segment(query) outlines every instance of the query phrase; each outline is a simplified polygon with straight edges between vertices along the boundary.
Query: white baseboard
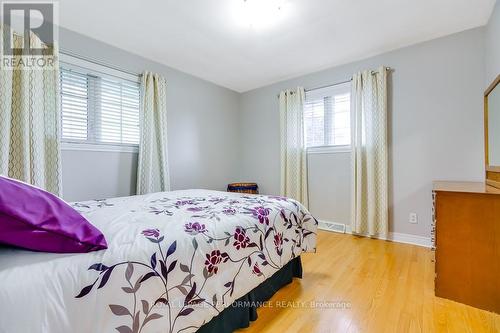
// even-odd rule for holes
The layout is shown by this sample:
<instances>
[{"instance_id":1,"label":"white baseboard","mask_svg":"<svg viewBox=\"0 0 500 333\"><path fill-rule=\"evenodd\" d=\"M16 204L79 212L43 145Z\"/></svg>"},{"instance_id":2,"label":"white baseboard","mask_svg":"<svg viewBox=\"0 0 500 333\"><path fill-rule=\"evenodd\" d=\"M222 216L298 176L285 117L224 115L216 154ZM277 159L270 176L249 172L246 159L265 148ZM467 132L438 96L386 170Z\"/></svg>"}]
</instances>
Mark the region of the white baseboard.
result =
<instances>
[{"instance_id":1,"label":"white baseboard","mask_svg":"<svg viewBox=\"0 0 500 333\"><path fill-rule=\"evenodd\" d=\"M390 232L387 238L375 237L377 239L395 242L414 245L430 248L432 247L431 238L409 234L401 233ZM322 220L318 220L318 229L319 229L331 232L337 232L332 230L325 226L328 223L337 224L341 224L345 226L345 234L352 234L351 227L347 224L328 221Z\"/></svg>"},{"instance_id":2,"label":"white baseboard","mask_svg":"<svg viewBox=\"0 0 500 333\"><path fill-rule=\"evenodd\" d=\"M427 237L420 236L408 234L390 232L387 240L395 242L415 245L424 247L429 248L433 247L432 246L431 238Z\"/></svg>"}]
</instances>

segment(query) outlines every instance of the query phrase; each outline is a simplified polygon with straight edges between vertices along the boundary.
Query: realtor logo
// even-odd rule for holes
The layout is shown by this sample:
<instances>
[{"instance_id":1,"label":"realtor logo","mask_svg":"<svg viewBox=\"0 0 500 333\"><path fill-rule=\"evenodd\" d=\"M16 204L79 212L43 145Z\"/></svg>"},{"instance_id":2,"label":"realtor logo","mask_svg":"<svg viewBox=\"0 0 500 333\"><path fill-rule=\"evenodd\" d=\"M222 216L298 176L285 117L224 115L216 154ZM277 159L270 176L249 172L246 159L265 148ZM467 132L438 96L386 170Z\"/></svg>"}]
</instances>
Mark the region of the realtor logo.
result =
<instances>
[{"instance_id":1,"label":"realtor logo","mask_svg":"<svg viewBox=\"0 0 500 333\"><path fill-rule=\"evenodd\" d=\"M57 7L58 3L50 1L0 1L1 16L1 57L2 67L15 67L22 70L26 65L31 69L36 66L46 66L48 61L53 60L55 43L57 39Z\"/></svg>"}]
</instances>

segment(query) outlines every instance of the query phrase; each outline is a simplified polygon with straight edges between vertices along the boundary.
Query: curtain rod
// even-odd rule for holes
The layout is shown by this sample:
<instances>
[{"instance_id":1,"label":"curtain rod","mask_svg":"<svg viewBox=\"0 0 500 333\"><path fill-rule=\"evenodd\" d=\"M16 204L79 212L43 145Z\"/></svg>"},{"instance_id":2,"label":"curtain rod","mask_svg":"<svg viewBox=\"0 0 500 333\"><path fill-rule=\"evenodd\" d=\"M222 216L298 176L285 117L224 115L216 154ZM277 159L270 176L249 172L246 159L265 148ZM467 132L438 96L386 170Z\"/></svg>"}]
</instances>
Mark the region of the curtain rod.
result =
<instances>
[{"instance_id":1,"label":"curtain rod","mask_svg":"<svg viewBox=\"0 0 500 333\"><path fill-rule=\"evenodd\" d=\"M140 77L142 76L142 74L136 73L110 64L103 61L88 57L80 55L76 53L70 51L64 50L60 50L59 52L64 55L65 55L79 59L85 61L98 65L102 66L127 74Z\"/></svg>"},{"instance_id":2,"label":"curtain rod","mask_svg":"<svg viewBox=\"0 0 500 333\"><path fill-rule=\"evenodd\" d=\"M115 70L126 74L133 75L141 77L143 73L135 73L131 71L110 64L103 61L99 60L89 57L83 56L79 54L69 51L61 49L59 49L59 53L75 58L93 63L94 64L110 68ZM24 37L24 34L21 34L16 31L12 31L12 34L19 37Z\"/></svg>"},{"instance_id":3,"label":"curtain rod","mask_svg":"<svg viewBox=\"0 0 500 333\"><path fill-rule=\"evenodd\" d=\"M82 60L98 65L110 68L127 74L136 76L141 77L143 73L137 73L127 70L121 68L110 64L100 60L85 56L66 50L62 49L59 49L59 53L76 58ZM24 38L24 34L20 34L16 31L12 31L13 35Z\"/></svg>"},{"instance_id":4,"label":"curtain rod","mask_svg":"<svg viewBox=\"0 0 500 333\"><path fill-rule=\"evenodd\" d=\"M306 92L312 91L324 88L332 87L338 85L347 83L352 81L353 80L352 76L349 80L335 83L333 84L326 85L313 88L305 89L303 90ZM385 70L389 72L394 70L390 67L385 67ZM372 76L373 75L378 73L378 71L371 71ZM277 96L279 99L280 94L278 94ZM295 92L291 92L292 94Z\"/></svg>"}]
</instances>

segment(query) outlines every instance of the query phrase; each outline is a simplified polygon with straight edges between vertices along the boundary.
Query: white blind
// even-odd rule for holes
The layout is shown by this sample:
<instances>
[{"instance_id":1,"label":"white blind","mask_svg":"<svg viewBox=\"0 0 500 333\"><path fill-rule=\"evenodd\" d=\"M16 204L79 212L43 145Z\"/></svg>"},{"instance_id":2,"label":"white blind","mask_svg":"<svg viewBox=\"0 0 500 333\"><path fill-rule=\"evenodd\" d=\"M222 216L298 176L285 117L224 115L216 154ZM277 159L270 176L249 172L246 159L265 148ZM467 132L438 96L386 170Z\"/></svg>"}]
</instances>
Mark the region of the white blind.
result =
<instances>
[{"instance_id":1,"label":"white blind","mask_svg":"<svg viewBox=\"0 0 500 333\"><path fill-rule=\"evenodd\" d=\"M350 127L351 129L350 116L350 83L346 83L330 87L313 90L306 93L306 98L304 108L304 125L306 145L308 147L351 145Z\"/></svg>"},{"instance_id":2,"label":"white blind","mask_svg":"<svg viewBox=\"0 0 500 333\"><path fill-rule=\"evenodd\" d=\"M133 144L138 144L139 140L139 88L137 84L130 83L116 82L106 79L100 79L100 110L99 135L102 142Z\"/></svg>"},{"instance_id":3,"label":"white blind","mask_svg":"<svg viewBox=\"0 0 500 333\"><path fill-rule=\"evenodd\" d=\"M139 83L106 76L100 76L84 70L62 67L60 73L62 129L62 140L69 142L76 142L135 145L139 144L139 122L140 92Z\"/></svg>"},{"instance_id":4,"label":"white blind","mask_svg":"<svg viewBox=\"0 0 500 333\"><path fill-rule=\"evenodd\" d=\"M88 128L88 88L89 84L87 76L77 73L73 73L62 69L60 73L61 78L60 82L61 86L61 99L62 129L63 139L76 140L87 140Z\"/></svg>"}]
</instances>

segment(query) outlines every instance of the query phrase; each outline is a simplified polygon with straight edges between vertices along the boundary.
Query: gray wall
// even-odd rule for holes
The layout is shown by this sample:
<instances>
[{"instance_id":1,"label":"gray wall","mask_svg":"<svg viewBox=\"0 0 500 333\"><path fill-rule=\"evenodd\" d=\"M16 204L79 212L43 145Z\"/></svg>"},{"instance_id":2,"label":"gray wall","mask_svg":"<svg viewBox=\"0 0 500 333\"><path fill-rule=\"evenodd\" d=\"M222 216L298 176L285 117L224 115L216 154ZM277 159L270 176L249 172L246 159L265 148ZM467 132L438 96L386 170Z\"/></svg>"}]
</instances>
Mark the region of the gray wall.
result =
<instances>
[{"instance_id":1,"label":"gray wall","mask_svg":"<svg viewBox=\"0 0 500 333\"><path fill-rule=\"evenodd\" d=\"M390 231L425 236L429 237L431 214L431 192L433 180L458 180L483 181L483 133L482 96L484 84L484 28L479 28L405 48L361 61L337 67L275 84L245 93L241 96L241 178L257 181L264 193L279 193L279 173L279 124L277 94L280 90L300 85L308 89L347 80L357 71L382 65L390 66L396 70L390 75L389 118L390 171ZM317 212L320 218L345 219L350 209L350 195L341 179L349 167L349 158L309 156L310 170L325 170L319 179L309 179L313 188L311 207L313 215ZM408 224L409 212L417 212L419 219L418 224ZM336 182L339 188L334 195L330 185ZM332 175L340 177L333 180Z\"/></svg>"},{"instance_id":2,"label":"gray wall","mask_svg":"<svg viewBox=\"0 0 500 333\"><path fill-rule=\"evenodd\" d=\"M238 120L239 94L230 90L146 59L65 29L60 28L60 49L92 58L138 73L147 70L162 74L167 79L168 145L172 189L203 188L224 189L228 182L233 182L238 174ZM130 195L135 193L136 154L124 153L64 151L62 155L64 198L69 201Z\"/></svg>"},{"instance_id":3,"label":"gray wall","mask_svg":"<svg viewBox=\"0 0 500 333\"><path fill-rule=\"evenodd\" d=\"M317 219L327 221L345 224L350 224L351 206L351 154L347 152L332 153L312 153L308 155L308 162L309 208Z\"/></svg>"},{"instance_id":4,"label":"gray wall","mask_svg":"<svg viewBox=\"0 0 500 333\"><path fill-rule=\"evenodd\" d=\"M485 30L485 47L486 49L485 53L486 63L486 87L500 74L500 1L497 1L495 7L491 16L488 24Z\"/></svg>"},{"instance_id":5,"label":"gray wall","mask_svg":"<svg viewBox=\"0 0 500 333\"><path fill-rule=\"evenodd\" d=\"M70 201L107 198L122 196L127 196L134 193L136 181L137 161L137 153L111 152L62 150L62 168L63 196L65 200Z\"/></svg>"}]
</instances>

